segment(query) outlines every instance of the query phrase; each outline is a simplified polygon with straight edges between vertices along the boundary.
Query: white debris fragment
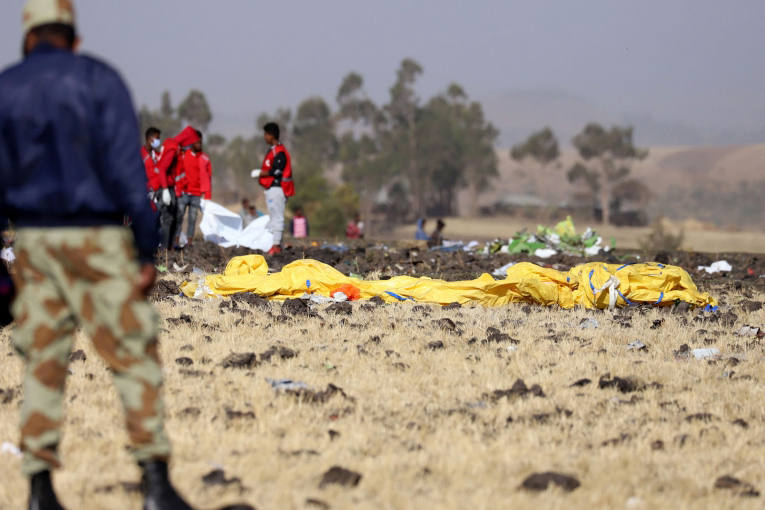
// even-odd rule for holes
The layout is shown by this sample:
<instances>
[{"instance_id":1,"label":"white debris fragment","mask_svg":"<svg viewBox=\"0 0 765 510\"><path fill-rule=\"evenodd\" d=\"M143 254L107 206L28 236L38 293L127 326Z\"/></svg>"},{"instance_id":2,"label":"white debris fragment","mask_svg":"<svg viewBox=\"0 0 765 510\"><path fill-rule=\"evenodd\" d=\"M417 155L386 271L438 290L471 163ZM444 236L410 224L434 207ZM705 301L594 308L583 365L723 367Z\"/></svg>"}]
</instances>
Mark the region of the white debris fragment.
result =
<instances>
[{"instance_id":1,"label":"white debris fragment","mask_svg":"<svg viewBox=\"0 0 765 510\"><path fill-rule=\"evenodd\" d=\"M580 328L583 329L596 329L599 327L599 323L596 319L592 318L585 318L580 324Z\"/></svg>"},{"instance_id":2,"label":"white debris fragment","mask_svg":"<svg viewBox=\"0 0 765 510\"><path fill-rule=\"evenodd\" d=\"M701 349L693 349L692 352L694 356L697 360L712 358L716 358L720 356L720 351L715 348L705 348Z\"/></svg>"},{"instance_id":3,"label":"white debris fragment","mask_svg":"<svg viewBox=\"0 0 765 510\"><path fill-rule=\"evenodd\" d=\"M733 269L731 265L727 261L723 260L712 263L710 266L698 266L698 270L702 270L710 274L721 272L729 272Z\"/></svg>"},{"instance_id":4,"label":"white debris fragment","mask_svg":"<svg viewBox=\"0 0 765 510\"><path fill-rule=\"evenodd\" d=\"M265 379L275 391L289 391L310 390L310 387L305 383L301 381L296 381L289 379L271 379L267 378Z\"/></svg>"},{"instance_id":5,"label":"white debris fragment","mask_svg":"<svg viewBox=\"0 0 765 510\"><path fill-rule=\"evenodd\" d=\"M17 446L9 442L3 442L0 448L0 454L9 454L21 458L24 456Z\"/></svg>"},{"instance_id":6,"label":"white debris fragment","mask_svg":"<svg viewBox=\"0 0 765 510\"><path fill-rule=\"evenodd\" d=\"M495 276L506 277L507 275L507 270L511 267L515 265L515 263L514 262L510 262L499 268L495 270L492 274Z\"/></svg>"},{"instance_id":7,"label":"white debris fragment","mask_svg":"<svg viewBox=\"0 0 765 510\"><path fill-rule=\"evenodd\" d=\"M628 350L640 350L646 348L646 345L640 340L635 340L627 345L626 348Z\"/></svg>"},{"instance_id":8,"label":"white debris fragment","mask_svg":"<svg viewBox=\"0 0 765 510\"><path fill-rule=\"evenodd\" d=\"M589 256L593 256L597 255L600 251L601 247L598 242L598 244L592 246L587 248L585 248L585 254Z\"/></svg>"},{"instance_id":9,"label":"white debris fragment","mask_svg":"<svg viewBox=\"0 0 765 510\"><path fill-rule=\"evenodd\" d=\"M757 336L760 332L760 328L747 325L744 325L736 331L735 330L734 335L740 336L753 337Z\"/></svg>"},{"instance_id":10,"label":"white debris fragment","mask_svg":"<svg viewBox=\"0 0 765 510\"><path fill-rule=\"evenodd\" d=\"M549 258L558 253L558 251L554 249L546 248L548 249L537 249L535 252L535 256L539 257L544 259Z\"/></svg>"}]
</instances>

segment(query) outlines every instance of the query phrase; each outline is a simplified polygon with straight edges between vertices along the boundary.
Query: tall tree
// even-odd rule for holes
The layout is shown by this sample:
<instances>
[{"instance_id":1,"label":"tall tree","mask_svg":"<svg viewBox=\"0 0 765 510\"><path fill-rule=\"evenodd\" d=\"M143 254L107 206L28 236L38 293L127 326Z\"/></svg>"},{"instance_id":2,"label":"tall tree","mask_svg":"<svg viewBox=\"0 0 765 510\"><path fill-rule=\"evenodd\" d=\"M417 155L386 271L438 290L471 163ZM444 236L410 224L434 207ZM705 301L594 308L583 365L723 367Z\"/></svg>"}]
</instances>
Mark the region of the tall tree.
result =
<instances>
[{"instance_id":1,"label":"tall tree","mask_svg":"<svg viewBox=\"0 0 765 510\"><path fill-rule=\"evenodd\" d=\"M213 117L211 110L204 94L200 90L193 89L181 103L178 108L178 118L182 121L193 126L200 131L206 132Z\"/></svg>"},{"instance_id":2,"label":"tall tree","mask_svg":"<svg viewBox=\"0 0 765 510\"><path fill-rule=\"evenodd\" d=\"M170 93L166 90L162 95L159 110L151 110L145 105L139 110L139 121L141 129L140 138L141 146L144 142L144 132L150 127L156 127L162 131L163 139L175 135L180 131L181 123L176 117L176 111L172 104Z\"/></svg>"},{"instance_id":3,"label":"tall tree","mask_svg":"<svg viewBox=\"0 0 765 510\"><path fill-rule=\"evenodd\" d=\"M495 148L496 141L499 136L499 132L491 123L486 121L481 104L476 101L469 104L457 103L457 118L463 134L460 138L464 160L464 174L469 191L469 215L475 217L478 213L478 195L491 187L491 181L499 176L498 169L498 160Z\"/></svg>"},{"instance_id":4,"label":"tall tree","mask_svg":"<svg viewBox=\"0 0 765 510\"><path fill-rule=\"evenodd\" d=\"M546 174L549 166L559 158L560 154L558 141L553 132L549 127L545 128L537 132L531 134L524 142L513 147L510 152L511 158L516 161L526 163L531 162L534 167L532 173L538 196L548 202L550 195L547 190L547 183Z\"/></svg>"},{"instance_id":5,"label":"tall tree","mask_svg":"<svg viewBox=\"0 0 765 510\"><path fill-rule=\"evenodd\" d=\"M341 134L339 142L339 160L343 166L343 179L354 187L361 196L360 207L368 237L374 236L375 227L372 214L376 196L389 177L390 166L383 161L381 156L382 136L385 120L378 108L367 96L363 87L363 78L356 73L350 73L343 80L338 90L337 99L339 107L336 125L346 127L346 131Z\"/></svg>"},{"instance_id":6,"label":"tall tree","mask_svg":"<svg viewBox=\"0 0 765 510\"><path fill-rule=\"evenodd\" d=\"M428 155L419 164L419 171L427 186L425 211L433 215L458 215L457 196L459 188L468 188L470 192L470 214L476 215L478 195L488 187L491 180L498 175L496 154L493 145L499 133L484 117L481 105L476 102L469 102L467 95L459 85L452 84L445 93L434 97L422 108L418 116L417 136L420 152Z\"/></svg>"},{"instance_id":7,"label":"tall tree","mask_svg":"<svg viewBox=\"0 0 765 510\"><path fill-rule=\"evenodd\" d=\"M586 182L590 188L597 191L602 212L602 222L606 225L610 224L611 205L617 191L623 195L630 195L631 188L638 189L638 181L632 179L625 187L631 168L631 163L636 160L644 159L648 154L648 150L636 148L633 142L633 128L614 126L609 130L596 123L590 123L571 140L584 162L576 165L569 170L568 177L571 182Z\"/></svg>"},{"instance_id":8,"label":"tall tree","mask_svg":"<svg viewBox=\"0 0 765 510\"><path fill-rule=\"evenodd\" d=\"M417 126L416 125L419 100L414 89L417 78L422 74L423 70L419 63L412 59L407 58L403 60L399 68L396 81L390 90L390 101L386 108L391 123L392 137L391 135L392 148L397 154L399 161L407 165L407 176L412 188L413 207L415 215L422 216L425 212L425 196L427 189L427 176L423 175L418 166Z\"/></svg>"},{"instance_id":9,"label":"tall tree","mask_svg":"<svg viewBox=\"0 0 765 510\"><path fill-rule=\"evenodd\" d=\"M333 126L332 115L329 107L321 97L313 97L305 100L298 106L292 129L292 149L295 161L300 164L302 175L306 176L313 175L323 175L326 168L337 160L338 145Z\"/></svg>"}]
</instances>

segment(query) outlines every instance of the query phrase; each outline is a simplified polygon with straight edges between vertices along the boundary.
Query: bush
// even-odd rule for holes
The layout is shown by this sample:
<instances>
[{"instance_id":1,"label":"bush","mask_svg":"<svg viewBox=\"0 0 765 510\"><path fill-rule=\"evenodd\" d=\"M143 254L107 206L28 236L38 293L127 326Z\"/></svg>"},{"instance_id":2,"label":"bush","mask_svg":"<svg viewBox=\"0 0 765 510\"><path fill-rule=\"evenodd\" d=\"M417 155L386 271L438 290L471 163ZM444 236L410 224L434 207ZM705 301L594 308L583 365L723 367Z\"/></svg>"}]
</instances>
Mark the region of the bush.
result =
<instances>
[{"instance_id":1,"label":"bush","mask_svg":"<svg viewBox=\"0 0 765 510\"><path fill-rule=\"evenodd\" d=\"M640 247L645 251L675 251L679 250L683 243L684 239L684 228L676 236L666 230L664 217L660 216L651 224L651 231L646 238L639 240Z\"/></svg>"},{"instance_id":2,"label":"bush","mask_svg":"<svg viewBox=\"0 0 765 510\"><path fill-rule=\"evenodd\" d=\"M310 219L311 223L312 235L331 237L340 237L345 235L346 215L340 203L335 200L333 196L321 202L313 214L313 218Z\"/></svg>"}]
</instances>

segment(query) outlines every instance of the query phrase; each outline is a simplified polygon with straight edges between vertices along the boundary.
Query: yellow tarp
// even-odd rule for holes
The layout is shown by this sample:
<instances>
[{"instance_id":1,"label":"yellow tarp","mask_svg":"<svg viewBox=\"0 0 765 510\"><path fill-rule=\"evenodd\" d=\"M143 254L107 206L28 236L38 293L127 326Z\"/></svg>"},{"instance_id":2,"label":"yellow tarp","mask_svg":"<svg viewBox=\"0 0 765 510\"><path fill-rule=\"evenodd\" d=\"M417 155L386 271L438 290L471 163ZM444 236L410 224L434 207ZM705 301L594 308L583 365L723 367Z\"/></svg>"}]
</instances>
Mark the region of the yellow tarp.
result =
<instances>
[{"instance_id":1,"label":"yellow tarp","mask_svg":"<svg viewBox=\"0 0 765 510\"><path fill-rule=\"evenodd\" d=\"M716 306L717 301L706 293L699 292L688 273L679 267L654 264L611 265L600 263L589 263L574 267L566 273L523 262L508 268L506 279L496 280L486 273L474 280L451 282L423 277L401 276L379 281L367 281L346 276L329 266L314 260L299 260L286 265L280 273L269 274L266 260L258 254L232 258L223 275L204 276L204 287L197 293L199 282L186 282L180 287L187 297L212 297L244 292L253 292L263 297L277 300L298 297L311 292L325 297L342 284L351 284L360 289L362 300L378 296L389 302L408 300L446 305L455 302L462 304L474 303L489 306L499 306L514 303L533 303L546 306L557 304L565 309L580 305L590 308L607 308L611 291L617 294L616 306L622 307L632 303L646 303L669 306L679 299L701 307L708 305ZM605 290L597 291L607 284Z\"/></svg>"}]
</instances>

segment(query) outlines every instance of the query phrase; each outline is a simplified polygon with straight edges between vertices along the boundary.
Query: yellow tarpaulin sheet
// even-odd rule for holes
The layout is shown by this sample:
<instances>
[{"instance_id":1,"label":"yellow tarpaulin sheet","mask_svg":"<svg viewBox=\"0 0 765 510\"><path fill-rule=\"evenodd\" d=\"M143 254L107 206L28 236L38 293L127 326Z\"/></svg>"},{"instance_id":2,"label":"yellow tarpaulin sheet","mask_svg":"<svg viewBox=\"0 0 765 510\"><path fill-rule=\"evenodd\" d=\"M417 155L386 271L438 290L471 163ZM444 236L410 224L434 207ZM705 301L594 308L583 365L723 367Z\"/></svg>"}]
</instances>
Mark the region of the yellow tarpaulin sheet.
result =
<instances>
[{"instance_id":1,"label":"yellow tarpaulin sheet","mask_svg":"<svg viewBox=\"0 0 765 510\"><path fill-rule=\"evenodd\" d=\"M556 304L563 308L571 308L580 305L590 308L607 308L611 298L619 308L634 302L668 306L679 300L702 307L707 305L716 306L717 301L706 293L699 292L688 273L679 267L656 264L613 265L601 263L589 263L574 267L566 273L525 262L519 263L507 269L507 278L498 281L486 273L474 280L451 282L423 277L401 276L379 281L367 281L346 276L326 264L313 260L299 260L286 265L281 272L269 274L266 260L258 254L232 258L223 275L203 276L203 282L186 282L180 287L187 297L213 297L251 291L265 298L278 300L299 297L306 293L313 293L327 297L340 285L349 284L359 288L362 300L378 296L389 302L408 300L446 305L455 302L462 304L474 303L489 306L499 306L514 303L532 303L548 306Z\"/></svg>"}]
</instances>

